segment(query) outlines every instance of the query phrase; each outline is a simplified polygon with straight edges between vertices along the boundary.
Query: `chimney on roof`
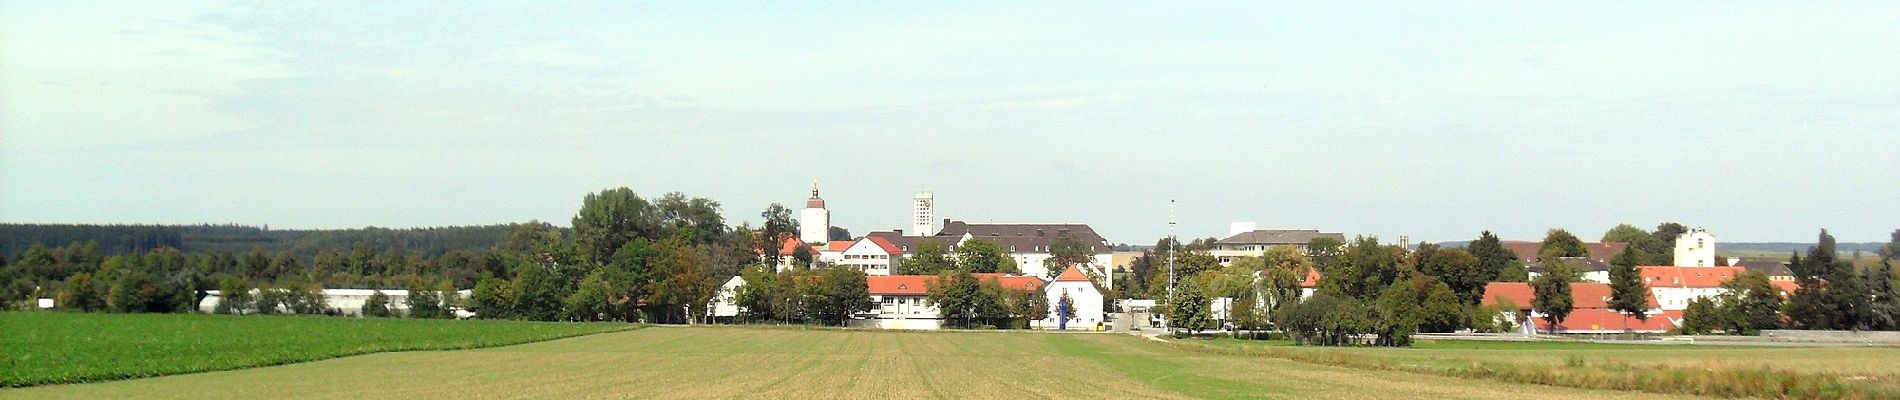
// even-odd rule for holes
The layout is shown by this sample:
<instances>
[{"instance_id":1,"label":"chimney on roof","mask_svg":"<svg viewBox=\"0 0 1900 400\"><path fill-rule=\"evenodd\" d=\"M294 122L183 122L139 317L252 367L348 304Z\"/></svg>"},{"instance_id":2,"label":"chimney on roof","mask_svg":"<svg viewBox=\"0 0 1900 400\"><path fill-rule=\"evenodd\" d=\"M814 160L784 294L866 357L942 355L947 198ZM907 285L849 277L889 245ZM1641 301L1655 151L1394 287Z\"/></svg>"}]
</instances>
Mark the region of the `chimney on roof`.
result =
<instances>
[{"instance_id":1,"label":"chimney on roof","mask_svg":"<svg viewBox=\"0 0 1900 400\"><path fill-rule=\"evenodd\" d=\"M903 236L905 230L901 229L895 229L894 232L897 236Z\"/></svg>"}]
</instances>

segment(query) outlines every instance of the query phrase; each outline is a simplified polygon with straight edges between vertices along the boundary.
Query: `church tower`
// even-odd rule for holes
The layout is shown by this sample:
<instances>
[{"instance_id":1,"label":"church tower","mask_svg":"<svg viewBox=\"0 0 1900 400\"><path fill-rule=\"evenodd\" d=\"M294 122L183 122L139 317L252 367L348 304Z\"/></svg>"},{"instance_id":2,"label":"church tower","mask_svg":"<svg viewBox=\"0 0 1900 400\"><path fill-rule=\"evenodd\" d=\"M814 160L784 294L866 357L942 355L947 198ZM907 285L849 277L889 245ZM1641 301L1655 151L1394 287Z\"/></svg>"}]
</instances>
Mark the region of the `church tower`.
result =
<instances>
[{"instance_id":1,"label":"church tower","mask_svg":"<svg viewBox=\"0 0 1900 400\"><path fill-rule=\"evenodd\" d=\"M816 181L814 181L811 196L806 203L806 207L800 212L800 240L810 244L818 244L827 243L829 238L829 212L823 199L820 197Z\"/></svg>"}]
</instances>

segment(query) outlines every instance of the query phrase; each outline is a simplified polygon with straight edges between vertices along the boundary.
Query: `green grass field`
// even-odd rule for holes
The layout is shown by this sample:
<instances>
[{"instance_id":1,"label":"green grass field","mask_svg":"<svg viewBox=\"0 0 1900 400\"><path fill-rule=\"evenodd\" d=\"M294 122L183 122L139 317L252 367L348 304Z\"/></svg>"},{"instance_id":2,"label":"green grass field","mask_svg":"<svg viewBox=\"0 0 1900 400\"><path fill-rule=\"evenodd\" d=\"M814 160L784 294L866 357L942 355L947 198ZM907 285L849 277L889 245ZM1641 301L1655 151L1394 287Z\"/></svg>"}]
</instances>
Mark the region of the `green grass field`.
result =
<instances>
[{"instance_id":1,"label":"green grass field","mask_svg":"<svg viewBox=\"0 0 1900 400\"><path fill-rule=\"evenodd\" d=\"M1685 398L1673 396L1528 385L1397 372L1359 370L1266 358L1185 351L1130 335L1003 332L902 332L721 327L656 327L514 346L470 350L384 353L262 368L95 383L33 387L0 391L0 398L64 398L187 397L195 399L256 398L782 398L811 399L856 398L1234 398L1407 399L1430 398L1511 399L1536 398Z\"/></svg>"},{"instance_id":2,"label":"green grass field","mask_svg":"<svg viewBox=\"0 0 1900 400\"><path fill-rule=\"evenodd\" d=\"M0 312L0 387L81 382L156 376L283 364L386 351L463 349L524 343L601 332L629 329L632 325L393 319L366 319L313 316L238 316L167 314L136 314L126 315L36 312Z\"/></svg>"}]
</instances>

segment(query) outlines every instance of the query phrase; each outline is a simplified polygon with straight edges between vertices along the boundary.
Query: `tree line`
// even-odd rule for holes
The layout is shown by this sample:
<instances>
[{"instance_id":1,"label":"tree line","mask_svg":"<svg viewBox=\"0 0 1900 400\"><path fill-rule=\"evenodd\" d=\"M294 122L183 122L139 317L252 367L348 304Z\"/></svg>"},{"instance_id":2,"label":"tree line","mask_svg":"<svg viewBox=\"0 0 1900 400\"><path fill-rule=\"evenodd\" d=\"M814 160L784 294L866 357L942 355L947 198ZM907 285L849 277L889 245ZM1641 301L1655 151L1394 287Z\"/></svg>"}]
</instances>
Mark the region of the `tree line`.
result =
<instances>
[{"instance_id":1,"label":"tree line","mask_svg":"<svg viewBox=\"0 0 1900 400\"><path fill-rule=\"evenodd\" d=\"M212 289L233 288L232 310L259 310L258 298L277 300L263 307L289 309L303 305L300 300L278 300L329 287L401 289L430 293L410 297L412 314L446 315L452 308L467 308L485 318L545 320L613 320L684 323L701 314L718 284L744 267L777 257L759 257L767 234L785 235L792 231L789 220L768 221L768 227L727 226L715 201L672 193L648 200L623 187L586 195L568 230L538 221L511 225L497 243L478 250L449 250L437 255L407 251L407 247L358 241L316 251L307 261L286 249L273 254L257 248L241 253L220 250L189 253L167 246L112 255L94 241L55 247L33 244L14 257L0 257L0 300L9 309L32 308L34 298L65 297L62 307L80 311L143 312L190 312ZM466 300L445 294L458 287L475 289Z\"/></svg>"},{"instance_id":2,"label":"tree line","mask_svg":"<svg viewBox=\"0 0 1900 400\"><path fill-rule=\"evenodd\" d=\"M96 225L74 224L0 224L0 254L17 255L35 244L60 245L71 243L96 243L106 254L126 254L168 247L188 253L209 253L226 252L240 254L255 250L271 255L287 253L306 263L311 262L320 251L340 249L346 252L358 245L375 249L397 248L426 257L435 257L452 251L477 252L493 247L502 241L517 224L412 228L398 229L371 227L357 229L275 230L264 227L229 224L223 225Z\"/></svg>"}]
</instances>

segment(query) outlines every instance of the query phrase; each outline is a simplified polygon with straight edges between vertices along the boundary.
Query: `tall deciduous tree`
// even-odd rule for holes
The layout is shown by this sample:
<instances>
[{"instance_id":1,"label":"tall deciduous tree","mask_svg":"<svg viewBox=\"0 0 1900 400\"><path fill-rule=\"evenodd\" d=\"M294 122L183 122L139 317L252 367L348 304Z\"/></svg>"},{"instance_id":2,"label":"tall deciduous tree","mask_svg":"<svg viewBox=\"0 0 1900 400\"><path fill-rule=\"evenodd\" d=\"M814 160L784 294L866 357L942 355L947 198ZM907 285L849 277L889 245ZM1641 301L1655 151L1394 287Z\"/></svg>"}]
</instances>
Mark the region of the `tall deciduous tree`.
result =
<instances>
[{"instance_id":1,"label":"tall deciduous tree","mask_svg":"<svg viewBox=\"0 0 1900 400\"><path fill-rule=\"evenodd\" d=\"M218 287L220 291L219 303L214 308L214 312L220 314L243 314L252 307L253 297L251 291L252 287L250 283L242 277L228 276L220 280Z\"/></svg>"},{"instance_id":2,"label":"tall deciduous tree","mask_svg":"<svg viewBox=\"0 0 1900 400\"><path fill-rule=\"evenodd\" d=\"M588 194L584 197L582 206L571 221L578 246L585 260L603 262L611 257L614 252L636 237L657 237L660 214L653 205L627 188L621 187Z\"/></svg>"},{"instance_id":3,"label":"tall deciduous tree","mask_svg":"<svg viewBox=\"0 0 1900 400\"><path fill-rule=\"evenodd\" d=\"M1514 253L1505 248L1497 236L1488 231L1483 231L1478 239L1472 242L1468 247L1469 252L1479 260L1479 269L1485 273L1486 281L1498 281L1504 278L1504 272L1515 262L1519 261Z\"/></svg>"},{"instance_id":4,"label":"tall deciduous tree","mask_svg":"<svg viewBox=\"0 0 1900 400\"><path fill-rule=\"evenodd\" d=\"M1777 287L1773 286L1767 275L1759 271L1747 271L1721 284L1725 291L1716 301L1722 322L1721 328L1731 334L1753 335L1764 329L1774 329L1780 326L1780 311L1783 307L1784 302Z\"/></svg>"},{"instance_id":5,"label":"tall deciduous tree","mask_svg":"<svg viewBox=\"0 0 1900 400\"><path fill-rule=\"evenodd\" d=\"M1799 286L1789 305L1789 316L1796 326L1805 329L1833 329L1837 330L1856 329L1865 319L1871 300L1866 291L1863 280L1848 261L1839 260L1834 238L1823 229L1816 246L1812 247L1805 259L1797 257L1791 260L1790 268Z\"/></svg>"},{"instance_id":6,"label":"tall deciduous tree","mask_svg":"<svg viewBox=\"0 0 1900 400\"><path fill-rule=\"evenodd\" d=\"M1600 240L1602 242L1615 242L1632 243L1638 240L1651 237L1650 232L1629 224L1619 224L1606 232Z\"/></svg>"},{"instance_id":7,"label":"tall deciduous tree","mask_svg":"<svg viewBox=\"0 0 1900 400\"><path fill-rule=\"evenodd\" d=\"M720 213L720 204L713 200L702 198L690 198L679 192L670 192L653 201L653 205L657 215L659 229L669 229L690 228L693 232L693 240L697 243L708 243L718 240L727 233L727 228Z\"/></svg>"},{"instance_id":8,"label":"tall deciduous tree","mask_svg":"<svg viewBox=\"0 0 1900 400\"><path fill-rule=\"evenodd\" d=\"M1337 266L1345 248L1345 243L1329 237L1321 237L1310 240L1306 245L1306 253L1310 260L1313 267L1323 274L1327 274L1331 268Z\"/></svg>"},{"instance_id":9,"label":"tall deciduous tree","mask_svg":"<svg viewBox=\"0 0 1900 400\"><path fill-rule=\"evenodd\" d=\"M1637 264L1639 260L1638 250L1627 247L1614 258L1609 275L1611 294L1609 301L1609 308L1646 322L1650 293L1648 287L1643 283Z\"/></svg>"},{"instance_id":10,"label":"tall deciduous tree","mask_svg":"<svg viewBox=\"0 0 1900 400\"><path fill-rule=\"evenodd\" d=\"M1541 245L1539 251L1540 262L1548 262L1557 258L1570 257L1581 257L1588 256L1588 250L1580 239L1562 228L1550 230Z\"/></svg>"},{"instance_id":11,"label":"tall deciduous tree","mask_svg":"<svg viewBox=\"0 0 1900 400\"><path fill-rule=\"evenodd\" d=\"M514 317L513 308L514 296L512 282L493 276L487 276L478 281L473 290L469 299L470 311L476 313L477 317L487 319L504 319Z\"/></svg>"},{"instance_id":12,"label":"tall deciduous tree","mask_svg":"<svg viewBox=\"0 0 1900 400\"><path fill-rule=\"evenodd\" d=\"M1560 262L1547 263L1545 272L1534 279L1532 283L1534 294L1532 306L1533 310L1543 315L1552 333L1556 333L1561 325L1573 309L1573 300L1570 275L1574 272L1568 271L1570 267Z\"/></svg>"},{"instance_id":13,"label":"tall deciduous tree","mask_svg":"<svg viewBox=\"0 0 1900 400\"><path fill-rule=\"evenodd\" d=\"M66 279L57 299L57 304L63 308L89 312L102 310L106 309L106 302L103 283L95 280L91 274L84 272L79 272Z\"/></svg>"},{"instance_id":14,"label":"tall deciduous tree","mask_svg":"<svg viewBox=\"0 0 1900 400\"><path fill-rule=\"evenodd\" d=\"M1177 291L1175 298L1168 305L1169 317L1172 326L1178 328L1185 328L1190 334L1214 328L1213 319L1209 309L1210 301L1201 291L1194 287L1194 279L1190 279L1184 282L1184 287Z\"/></svg>"},{"instance_id":15,"label":"tall deciduous tree","mask_svg":"<svg viewBox=\"0 0 1900 400\"><path fill-rule=\"evenodd\" d=\"M797 223L792 217L791 211L778 203L773 203L759 215L764 219L759 231L761 239L756 243L759 247L758 254L764 256L766 264L776 269L779 265L785 241L797 237Z\"/></svg>"},{"instance_id":16,"label":"tall deciduous tree","mask_svg":"<svg viewBox=\"0 0 1900 400\"><path fill-rule=\"evenodd\" d=\"M939 273L926 289L927 300L938 307L939 313L949 325L962 328L973 326L979 308L984 301L978 280L967 268Z\"/></svg>"},{"instance_id":17,"label":"tall deciduous tree","mask_svg":"<svg viewBox=\"0 0 1900 400\"><path fill-rule=\"evenodd\" d=\"M1296 248L1289 246L1275 246L1268 249L1262 258L1265 270L1263 274L1266 305L1262 305L1262 309L1269 312L1277 310L1284 304L1298 302L1301 295L1301 286L1312 269L1312 262Z\"/></svg>"},{"instance_id":18,"label":"tall deciduous tree","mask_svg":"<svg viewBox=\"0 0 1900 400\"><path fill-rule=\"evenodd\" d=\"M1463 249L1442 249L1420 256L1420 272L1438 278L1456 295L1460 303L1470 306L1474 306L1480 303L1483 297L1486 284L1494 277L1490 271L1485 270L1479 258Z\"/></svg>"},{"instance_id":19,"label":"tall deciduous tree","mask_svg":"<svg viewBox=\"0 0 1900 400\"><path fill-rule=\"evenodd\" d=\"M892 260L898 263L899 274L916 275L932 275L955 268L955 264L949 257L944 242L933 238L926 238L919 242L916 249L912 251L910 257Z\"/></svg>"},{"instance_id":20,"label":"tall deciduous tree","mask_svg":"<svg viewBox=\"0 0 1900 400\"><path fill-rule=\"evenodd\" d=\"M1063 235L1052 241L1049 250L1051 256L1043 261L1046 278L1053 279L1070 266L1088 266L1094 254L1093 248L1067 235Z\"/></svg>"},{"instance_id":21,"label":"tall deciduous tree","mask_svg":"<svg viewBox=\"0 0 1900 400\"><path fill-rule=\"evenodd\" d=\"M827 268L819 273L818 293L821 295L814 299L816 309L815 313L823 324L841 326L854 315L871 310L875 305L868 292L867 280L864 271L848 268Z\"/></svg>"},{"instance_id":22,"label":"tall deciduous tree","mask_svg":"<svg viewBox=\"0 0 1900 400\"><path fill-rule=\"evenodd\" d=\"M961 243L957 249L957 264L959 269L975 273L1016 273L1020 272L1014 260L997 245L980 239L969 239Z\"/></svg>"}]
</instances>

